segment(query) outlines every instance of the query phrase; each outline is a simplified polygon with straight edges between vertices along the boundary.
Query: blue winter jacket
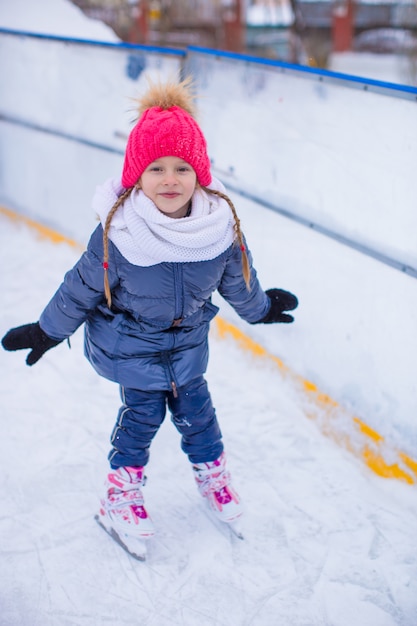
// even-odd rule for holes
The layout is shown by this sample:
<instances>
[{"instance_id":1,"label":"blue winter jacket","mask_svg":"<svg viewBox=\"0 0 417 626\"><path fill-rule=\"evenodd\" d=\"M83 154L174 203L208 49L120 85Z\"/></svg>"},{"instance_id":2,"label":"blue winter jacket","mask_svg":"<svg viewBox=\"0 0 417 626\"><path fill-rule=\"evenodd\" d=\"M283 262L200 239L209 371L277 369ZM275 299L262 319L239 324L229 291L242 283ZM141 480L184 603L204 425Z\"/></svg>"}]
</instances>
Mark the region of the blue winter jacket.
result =
<instances>
[{"instance_id":1,"label":"blue winter jacket","mask_svg":"<svg viewBox=\"0 0 417 626\"><path fill-rule=\"evenodd\" d=\"M126 387L148 390L174 390L206 372L208 357L208 336L209 324L219 310L211 301L211 295L216 289L244 320L252 324L263 318L269 310L270 302L259 283L248 251L251 268L251 290L248 291L242 275L241 252L239 246L233 245L213 260L198 262L165 262L148 267L136 266L127 261L113 243L109 240L109 281L112 293L112 310L106 304L103 285L103 233L101 224L93 233L86 251L74 267L66 274L63 282L41 315L39 324L47 335L59 341L68 337L85 321L85 355L99 374Z\"/></svg>"}]
</instances>

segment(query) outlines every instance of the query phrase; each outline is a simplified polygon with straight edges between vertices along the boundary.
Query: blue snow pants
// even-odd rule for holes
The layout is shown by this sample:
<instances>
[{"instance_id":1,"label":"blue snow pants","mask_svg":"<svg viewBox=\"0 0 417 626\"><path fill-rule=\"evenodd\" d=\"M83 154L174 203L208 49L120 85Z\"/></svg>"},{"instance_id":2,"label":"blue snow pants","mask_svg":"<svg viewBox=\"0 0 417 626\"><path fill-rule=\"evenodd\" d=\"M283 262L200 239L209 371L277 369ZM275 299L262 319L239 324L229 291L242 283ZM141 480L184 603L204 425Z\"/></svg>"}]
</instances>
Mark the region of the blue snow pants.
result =
<instances>
[{"instance_id":1,"label":"blue snow pants","mask_svg":"<svg viewBox=\"0 0 417 626\"><path fill-rule=\"evenodd\" d=\"M210 462L218 458L223 450L222 436L206 381L202 375L184 386L177 389L177 397L170 391L146 391L121 387L122 406L119 411L117 421L111 436L112 449L108 456L112 470L124 466L143 466L147 464L151 442L165 418L167 407L171 413L171 420L181 435L181 447L192 463Z\"/></svg>"}]
</instances>

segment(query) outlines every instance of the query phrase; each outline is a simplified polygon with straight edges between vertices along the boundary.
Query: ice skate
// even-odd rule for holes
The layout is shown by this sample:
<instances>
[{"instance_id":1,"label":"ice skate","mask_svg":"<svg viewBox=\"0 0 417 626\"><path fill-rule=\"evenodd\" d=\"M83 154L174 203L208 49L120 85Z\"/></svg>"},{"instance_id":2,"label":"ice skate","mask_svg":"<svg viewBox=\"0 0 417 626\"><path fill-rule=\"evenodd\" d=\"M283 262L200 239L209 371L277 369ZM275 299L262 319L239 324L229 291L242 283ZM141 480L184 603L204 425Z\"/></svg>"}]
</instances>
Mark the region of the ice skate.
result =
<instances>
[{"instance_id":1,"label":"ice skate","mask_svg":"<svg viewBox=\"0 0 417 626\"><path fill-rule=\"evenodd\" d=\"M196 482L200 493L207 501L210 510L218 520L230 524L233 528L237 526L235 521L241 516L243 512L239 496L231 485L231 477L229 472L226 468L226 459L223 452L220 457L215 461L203 463L193 464L193 469Z\"/></svg>"},{"instance_id":2,"label":"ice skate","mask_svg":"<svg viewBox=\"0 0 417 626\"><path fill-rule=\"evenodd\" d=\"M100 526L122 547L134 557L144 561L146 555L146 541L155 534L153 523L144 506L144 501L141 488L145 483L144 467L122 467L107 474L106 495L101 501L99 512L95 517Z\"/></svg>"}]
</instances>

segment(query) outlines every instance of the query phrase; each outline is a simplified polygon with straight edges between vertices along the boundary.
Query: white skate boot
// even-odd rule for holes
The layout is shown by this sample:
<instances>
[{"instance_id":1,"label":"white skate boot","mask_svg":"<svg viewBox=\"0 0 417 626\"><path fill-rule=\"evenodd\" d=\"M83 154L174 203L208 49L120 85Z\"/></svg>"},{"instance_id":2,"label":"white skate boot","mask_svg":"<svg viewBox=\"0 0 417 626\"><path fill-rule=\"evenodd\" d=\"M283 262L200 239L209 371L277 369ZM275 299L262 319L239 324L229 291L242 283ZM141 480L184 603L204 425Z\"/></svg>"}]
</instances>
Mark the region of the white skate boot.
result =
<instances>
[{"instance_id":1,"label":"white skate boot","mask_svg":"<svg viewBox=\"0 0 417 626\"><path fill-rule=\"evenodd\" d=\"M231 477L229 471L226 470L226 459L224 451L216 461L193 464L194 475L200 494L206 498L210 509L217 519L223 522L231 523L241 516L243 512L239 496L233 488L231 484Z\"/></svg>"},{"instance_id":2,"label":"white skate boot","mask_svg":"<svg viewBox=\"0 0 417 626\"><path fill-rule=\"evenodd\" d=\"M106 496L102 499L99 513L95 518L102 528L122 547L133 556L140 560L144 560L146 555L146 544L144 540L148 539L155 534L153 523L144 506L144 501L141 487L145 484L144 467L122 467L109 473L107 477L106 488Z\"/></svg>"}]
</instances>

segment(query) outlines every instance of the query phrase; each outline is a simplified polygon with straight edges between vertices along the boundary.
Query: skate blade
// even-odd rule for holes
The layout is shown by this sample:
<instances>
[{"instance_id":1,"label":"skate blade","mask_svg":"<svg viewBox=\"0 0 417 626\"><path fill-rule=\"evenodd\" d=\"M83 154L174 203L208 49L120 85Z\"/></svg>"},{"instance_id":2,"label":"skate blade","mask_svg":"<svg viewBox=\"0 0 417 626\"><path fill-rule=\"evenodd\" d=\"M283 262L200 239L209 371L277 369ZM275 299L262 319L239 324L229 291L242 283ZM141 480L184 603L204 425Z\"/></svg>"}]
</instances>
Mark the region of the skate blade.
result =
<instances>
[{"instance_id":1,"label":"skate blade","mask_svg":"<svg viewBox=\"0 0 417 626\"><path fill-rule=\"evenodd\" d=\"M233 520L235 521L227 522L221 522L224 524L229 527L230 530L234 536L241 540L244 540L244 536L241 527L240 521Z\"/></svg>"},{"instance_id":2,"label":"skate blade","mask_svg":"<svg viewBox=\"0 0 417 626\"><path fill-rule=\"evenodd\" d=\"M96 514L94 518L97 523L124 551L137 560L142 562L146 561L147 551L147 547L144 539L137 538L126 535L120 534L112 527L106 527L98 514Z\"/></svg>"},{"instance_id":3,"label":"skate blade","mask_svg":"<svg viewBox=\"0 0 417 626\"><path fill-rule=\"evenodd\" d=\"M217 528L224 532L228 529L233 536L241 540L244 540L244 536L241 527L241 514L233 519L228 521L220 519L212 509L207 501L205 508L205 510L211 520Z\"/></svg>"}]
</instances>

